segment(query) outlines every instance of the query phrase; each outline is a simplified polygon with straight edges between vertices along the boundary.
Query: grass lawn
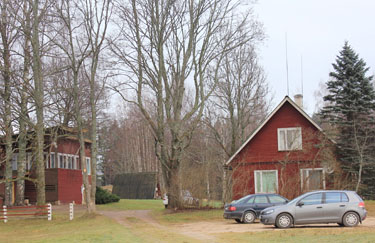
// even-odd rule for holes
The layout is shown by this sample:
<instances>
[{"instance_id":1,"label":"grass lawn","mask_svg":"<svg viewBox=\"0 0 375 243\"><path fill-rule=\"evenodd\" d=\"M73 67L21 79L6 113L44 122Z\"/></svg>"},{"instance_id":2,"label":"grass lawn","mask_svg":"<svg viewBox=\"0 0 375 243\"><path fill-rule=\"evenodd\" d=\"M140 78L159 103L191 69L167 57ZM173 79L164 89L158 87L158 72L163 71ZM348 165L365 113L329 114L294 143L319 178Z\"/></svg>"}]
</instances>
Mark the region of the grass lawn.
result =
<instances>
[{"instance_id":1,"label":"grass lawn","mask_svg":"<svg viewBox=\"0 0 375 243\"><path fill-rule=\"evenodd\" d=\"M11 220L6 223L0 222L0 242L123 242L123 239L128 239L134 242L143 242L134 233L120 225L113 220L100 215L88 216L82 216L77 218L70 222L67 215L54 215L53 221L48 221L45 219L37 219Z\"/></svg>"},{"instance_id":2,"label":"grass lawn","mask_svg":"<svg viewBox=\"0 0 375 243\"><path fill-rule=\"evenodd\" d=\"M297 242L341 242L375 242L375 235L374 228L361 227L353 228L342 228L332 227L332 230L328 227L309 227L307 228L294 228L286 230L278 230L263 232L231 233L224 233L217 235L218 239L222 242Z\"/></svg>"},{"instance_id":3,"label":"grass lawn","mask_svg":"<svg viewBox=\"0 0 375 243\"><path fill-rule=\"evenodd\" d=\"M11 220L7 223L0 222L0 242L182 242L208 242L204 240L200 241L185 235L174 232L167 227L172 226L176 227L180 224L208 221L213 221L222 220L222 209L204 210L189 210L179 211L165 210L161 200L122 200L118 203L97 206L98 210L118 211L131 210L151 210L154 218L161 226L150 225L137 218L125 218L130 225L126 227L109 218L99 215L88 216L86 215L77 216L73 221L68 221L68 212L55 212L52 221L48 221L44 219ZM215 234L216 242L265 242L354 242L375 242L375 231L373 227L361 227L353 228L323 227L301 227L285 230L274 230L259 232L236 233L232 232ZM369 216L375 217L375 201L365 201L366 207L369 212Z\"/></svg>"}]
</instances>

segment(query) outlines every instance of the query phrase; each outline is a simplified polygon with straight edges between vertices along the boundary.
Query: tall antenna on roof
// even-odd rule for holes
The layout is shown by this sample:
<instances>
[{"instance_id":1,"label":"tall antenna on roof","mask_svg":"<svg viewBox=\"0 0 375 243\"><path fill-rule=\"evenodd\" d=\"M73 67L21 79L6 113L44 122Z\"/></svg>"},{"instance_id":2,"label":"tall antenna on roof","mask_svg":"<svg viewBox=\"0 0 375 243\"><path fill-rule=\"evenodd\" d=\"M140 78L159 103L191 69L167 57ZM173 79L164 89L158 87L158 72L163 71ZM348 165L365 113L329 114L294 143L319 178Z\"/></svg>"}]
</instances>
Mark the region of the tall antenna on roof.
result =
<instances>
[{"instance_id":1,"label":"tall antenna on roof","mask_svg":"<svg viewBox=\"0 0 375 243\"><path fill-rule=\"evenodd\" d=\"M285 34L285 42L286 58L286 71L287 87L287 94L289 97L289 84L288 69L288 57L287 42L287 31Z\"/></svg>"},{"instance_id":2,"label":"tall antenna on roof","mask_svg":"<svg viewBox=\"0 0 375 243\"><path fill-rule=\"evenodd\" d=\"M301 56L301 90L302 88L301 94L303 95L304 94L303 83L303 62L302 53Z\"/></svg>"}]
</instances>

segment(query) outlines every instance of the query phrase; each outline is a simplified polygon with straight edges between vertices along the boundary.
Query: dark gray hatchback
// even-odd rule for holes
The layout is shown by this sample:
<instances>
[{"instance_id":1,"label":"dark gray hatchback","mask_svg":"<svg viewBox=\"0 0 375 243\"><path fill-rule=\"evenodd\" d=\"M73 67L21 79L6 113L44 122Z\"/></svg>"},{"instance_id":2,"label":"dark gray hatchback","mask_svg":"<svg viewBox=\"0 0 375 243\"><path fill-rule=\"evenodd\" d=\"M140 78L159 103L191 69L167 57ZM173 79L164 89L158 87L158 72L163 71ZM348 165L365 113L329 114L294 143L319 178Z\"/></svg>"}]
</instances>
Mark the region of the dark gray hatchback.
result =
<instances>
[{"instance_id":1,"label":"dark gray hatchback","mask_svg":"<svg viewBox=\"0 0 375 243\"><path fill-rule=\"evenodd\" d=\"M234 201L229 204L226 204L224 208L224 213L223 217L226 219L233 219L239 223L252 223L255 219L259 217L261 211L268 207L276 206L285 204L289 201L287 199L277 194L250 194L238 200Z\"/></svg>"}]
</instances>

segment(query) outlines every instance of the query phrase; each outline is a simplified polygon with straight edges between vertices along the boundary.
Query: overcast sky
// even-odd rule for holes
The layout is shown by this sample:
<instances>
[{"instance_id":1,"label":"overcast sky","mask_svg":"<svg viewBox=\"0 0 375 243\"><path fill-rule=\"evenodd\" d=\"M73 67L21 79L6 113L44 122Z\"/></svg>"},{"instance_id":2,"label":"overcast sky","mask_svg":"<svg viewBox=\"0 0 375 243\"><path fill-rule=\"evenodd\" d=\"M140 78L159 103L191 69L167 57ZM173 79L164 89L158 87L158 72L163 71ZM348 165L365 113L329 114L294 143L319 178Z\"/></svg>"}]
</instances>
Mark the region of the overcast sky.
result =
<instances>
[{"instance_id":1,"label":"overcast sky","mask_svg":"<svg viewBox=\"0 0 375 243\"><path fill-rule=\"evenodd\" d=\"M373 75L375 68L375 1L371 0L259 0L254 9L259 19L263 23L267 38L260 50L261 62L266 72L267 77L274 94L274 108L287 94L286 61L286 34L287 40L289 75L289 96L293 97L296 93L302 93L301 80L301 55L303 66L303 85L304 105L307 112L311 115L315 110L316 100L313 93L319 89L319 82L326 82L328 78L328 73L333 70L331 65L347 40L352 47L367 64L370 69L367 75Z\"/></svg>"}]
</instances>

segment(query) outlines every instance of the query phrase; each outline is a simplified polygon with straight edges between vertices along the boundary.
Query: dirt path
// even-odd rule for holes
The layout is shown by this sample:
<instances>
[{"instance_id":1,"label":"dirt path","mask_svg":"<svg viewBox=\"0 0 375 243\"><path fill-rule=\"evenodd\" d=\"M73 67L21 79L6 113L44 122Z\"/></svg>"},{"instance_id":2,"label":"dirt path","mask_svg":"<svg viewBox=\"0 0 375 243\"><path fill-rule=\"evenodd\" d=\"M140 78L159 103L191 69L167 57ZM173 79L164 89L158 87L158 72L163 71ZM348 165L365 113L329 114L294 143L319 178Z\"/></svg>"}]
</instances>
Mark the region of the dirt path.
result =
<instances>
[{"instance_id":1,"label":"dirt path","mask_svg":"<svg viewBox=\"0 0 375 243\"><path fill-rule=\"evenodd\" d=\"M136 218L139 220L141 220L154 227L166 231L170 231L184 235L199 240L207 240L214 241L215 237L211 235L207 234L207 232L201 230L189 229L189 227L185 227L182 225L172 226L168 226L162 225L153 219L150 214L150 210L128 210L126 211L100 211L99 213L107 217L109 217L115 220L120 224L126 227L132 227L130 222L126 219L131 218Z\"/></svg>"}]
</instances>

